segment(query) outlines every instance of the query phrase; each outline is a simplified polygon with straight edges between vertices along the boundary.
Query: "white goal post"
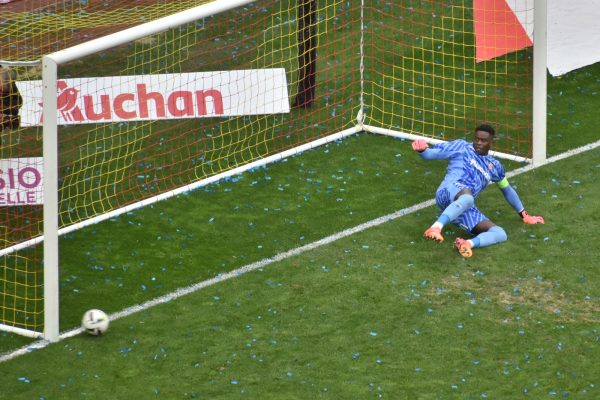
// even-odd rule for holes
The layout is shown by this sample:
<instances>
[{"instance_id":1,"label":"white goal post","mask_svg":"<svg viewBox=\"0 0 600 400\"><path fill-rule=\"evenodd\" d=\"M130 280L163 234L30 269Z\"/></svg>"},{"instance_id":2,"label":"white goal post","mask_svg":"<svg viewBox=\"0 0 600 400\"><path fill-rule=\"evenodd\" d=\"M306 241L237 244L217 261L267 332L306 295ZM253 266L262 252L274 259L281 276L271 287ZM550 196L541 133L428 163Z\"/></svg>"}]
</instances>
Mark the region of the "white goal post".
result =
<instances>
[{"instance_id":1,"label":"white goal post","mask_svg":"<svg viewBox=\"0 0 600 400\"><path fill-rule=\"evenodd\" d=\"M59 273L58 256L59 252L58 239L58 160L57 156L58 148L57 136L58 132L58 113L56 100L57 86L57 66L122 44L228 10L251 2L248 0L221 0L198 7L91 41L46 56L42 58L43 78L44 119L43 132L44 164L45 177L44 184L44 286L44 339L51 341L57 341L59 336Z\"/></svg>"},{"instance_id":2,"label":"white goal post","mask_svg":"<svg viewBox=\"0 0 600 400\"><path fill-rule=\"evenodd\" d=\"M44 178L43 183L43 234L0 249L0 257L43 243L43 263L44 267L43 290L44 317L43 332L0 323L0 329L35 338L41 338L53 342L59 340L59 236L175 196L267 164L278 161L310 149L362 132L380 134L410 140L423 139L431 143L437 143L445 140L429 135L422 135L388 126L368 123L366 118L373 109L363 100L368 96L365 84L369 79L365 73L365 55L366 16L361 13L361 19L355 29L360 32L360 53L354 66L360 77L360 85L356 86L356 97L360 99L360 104L351 106L353 117L338 125L340 129L310 140L299 141L292 146L283 147L276 154L260 153L245 164L235 163L207 176L125 205L73 223L61 225L59 198L59 132L62 119L57 98L59 87L59 69L63 65L145 38L254 3L250 0L217 0L203 5L46 55L42 59L43 139ZM544 0L535 0L535 44L533 52L533 135L530 158L520 154L515 155L502 151L493 152L496 156L516 161L541 165L546 161L546 5ZM301 18L293 22L300 25L297 30L303 29ZM311 1L298 0L298 4L307 4ZM365 8L367 0L362 0L360 7ZM331 0L337 8L340 1ZM319 84L319 71L317 71L317 89ZM174 111L182 111L175 104ZM328 70L323 74L333 74Z\"/></svg>"}]
</instances>

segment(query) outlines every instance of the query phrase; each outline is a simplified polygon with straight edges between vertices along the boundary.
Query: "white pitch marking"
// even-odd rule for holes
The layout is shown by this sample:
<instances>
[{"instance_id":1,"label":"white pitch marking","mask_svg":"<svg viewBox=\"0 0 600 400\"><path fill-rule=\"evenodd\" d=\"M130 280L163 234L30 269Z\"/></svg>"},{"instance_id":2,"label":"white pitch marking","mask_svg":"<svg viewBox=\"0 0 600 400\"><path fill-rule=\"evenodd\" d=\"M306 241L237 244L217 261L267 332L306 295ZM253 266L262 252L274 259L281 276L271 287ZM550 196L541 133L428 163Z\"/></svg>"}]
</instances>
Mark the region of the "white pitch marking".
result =
<instances>
[{"instance_id":1,"label":"white pitch marking","mask_svg":"<svg viewBox=\"0 0 600 400\"><path fill-rule=\"evenodd\" d=\"M372 220L326 237L306 245L298 247L241 267L232 271L220 274L214 277L174 291L143 303L132 306L120 311L109 315L110 320L116 320L148 309L157 305L169 302L185 295L193 293L199 290L272 264L317 248L370 228L412 213L435 204L435 200L432 199ZM0 363L7 361L41 348L48 346L51 342L43 339L0 356ZM76 328L59 334L58 342L83 332L83 328Z\"/></svg>"},{"instance_id":2,"label":"white pitch marking","mask_svg":"<svg viewBox=\"0 0 600 400\"><path fill-rule=\"evenodd\" d=\"M241 267L232 271L218 275L213 278L179 289L167 294L140 304L132 306L118 312L109 315L110 320L116 320L170 301L199 290L244 274L266 266L303 253L352 235L431 206L435 204L435 200L431 199L412 206L347 229L311 243ZM600 147L600 140L566 152L547 159L544 164L538 166L528 165L509 172L507 177L513 177L551 163ZM8 361L29 353L35 350L47 347L51 342L44 340L40 340L0 356L0 363ZM82 328L74 328L59 335L58 342L84 332Z\"/></svg>"}]
</instances>

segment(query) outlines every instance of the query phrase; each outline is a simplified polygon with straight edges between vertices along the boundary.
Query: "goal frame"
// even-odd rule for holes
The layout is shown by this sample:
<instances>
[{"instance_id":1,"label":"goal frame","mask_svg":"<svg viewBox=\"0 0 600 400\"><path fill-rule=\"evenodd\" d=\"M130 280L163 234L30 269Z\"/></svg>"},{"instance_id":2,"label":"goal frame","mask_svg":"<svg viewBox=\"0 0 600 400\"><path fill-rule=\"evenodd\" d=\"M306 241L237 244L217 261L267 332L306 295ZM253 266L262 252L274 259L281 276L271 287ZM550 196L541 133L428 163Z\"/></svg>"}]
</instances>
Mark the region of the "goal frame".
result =
<instances>
[{"instance_id":1,"label":"goal frame","mask_svg":"<svg viewBox=\"0 0 600 400\"><path fill-rule=\"evenodd\" d=\"M0 329L22 335L54 342L60 340L59 317L59 236L180 194L263 165L269 164L360 132L379 134L410 140L422 139L433 144L443 142L441 140L364 124L364 74L363 59L364 15L361 15L360 66L360 107L353 127L210 177L63 228L59 228L58 219L59 212L58 185L58 147L57 72L59 66L68 62L191 22L237 8L253 2L253 0L217 0L112 34L46 55L41 59L43 90L43 144L44 174L43 235L31 239L0 251L0 256L43 242L44 272L44 331L38 332L1 324ZM534 0L533 101L532 159L499 152L490 152L495 156L540 166L546 162L546 67L546 30L547 6L545 0ZM365 0L361 0L361 8L365 8Z\"/></svg>"}]
</instances>

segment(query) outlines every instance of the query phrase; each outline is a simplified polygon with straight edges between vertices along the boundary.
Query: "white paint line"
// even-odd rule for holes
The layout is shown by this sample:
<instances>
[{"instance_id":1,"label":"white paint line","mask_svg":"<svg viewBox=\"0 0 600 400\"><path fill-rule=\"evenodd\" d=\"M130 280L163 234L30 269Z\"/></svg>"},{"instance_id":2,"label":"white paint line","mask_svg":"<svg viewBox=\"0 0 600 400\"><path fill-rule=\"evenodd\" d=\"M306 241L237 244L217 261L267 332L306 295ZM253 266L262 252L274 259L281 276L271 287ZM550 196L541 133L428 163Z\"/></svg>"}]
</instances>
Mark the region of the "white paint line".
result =
<instances>
[{"instance_id":1,"label":"white paint line","mask_svg":"<svg viewBox=\"0 0 600 400\"><path fill-rule=\"evenodd\" d=\"M218 275L213 278L179 289L167 294L140 304L132 306L118 312L109 315L110 320L113 321L143 311L160 304L167 303L178 298L195 292L199 290L264 267L269 265L303 253L363 231L370 228L434 205L436 201L432 199L426 201L367 222L331 235L319 240L276 255L241 267L232 271ZM41 348L48 346L52 342L41 340L0 356L0 363L7 361ZM58 342L83 332L83 328L76 328L60 334Z\"/></svg>"},{"instance_id":2,"label":"white paint line","mask_svg":"<svg viewBox=\"0 0 600 400\"><path fill-rule=\"evenodd\" d=\"M129 307L121 311L109 315L110 320L116 320L148 309L157 305L162 304L221 282L228 280L269 265L303 253L382 224L431 206L435 204L435 200L431 199L423 202L342 231L311 243L244 266L229 272L221 274L215 277L183 288L143 303ZM507 176L512 177L560 160L600 147L600 140L594 143L588 144L547 159L543 165L537 166L530 165L508 172ZM51 342L44 340L40 340L0 356L0 363L8 361L29 353L35 350L47 347ZM64 332L59 336L59 341L75 336L83 332L80 327Z\"/></svg>"}]
</instances>

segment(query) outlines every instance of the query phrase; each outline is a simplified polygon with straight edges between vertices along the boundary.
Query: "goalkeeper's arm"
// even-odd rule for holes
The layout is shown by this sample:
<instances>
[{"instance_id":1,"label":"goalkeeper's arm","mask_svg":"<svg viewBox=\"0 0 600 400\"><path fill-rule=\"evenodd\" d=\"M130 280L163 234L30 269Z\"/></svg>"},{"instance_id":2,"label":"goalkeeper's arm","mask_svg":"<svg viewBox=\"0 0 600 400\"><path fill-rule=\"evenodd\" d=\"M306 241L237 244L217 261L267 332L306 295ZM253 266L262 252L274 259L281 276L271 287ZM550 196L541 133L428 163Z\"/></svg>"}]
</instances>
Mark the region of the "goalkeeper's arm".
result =
<instances>
[{"instance_id":1,"label":"goalkeeper's arm","mask_svg":"<svg viewBox=\"0 0 600 400\"><path fill-rule=\"evenodd\" d=\"M419 153L420 157L426 160L431 160L448 159L452 154L451 152L447 152L442 149L438 148L430 148L426 141L422 140L423 139L419 139L412 142L412 146L413 150Z\"/></svg>"},{"instance_id":2,"label":"goalkeeper's arm","mask_svg":"<svg viewBox=\"0 0 600 400\"><path fill-rule=\"evenodd\" d=\"M498 186L501 190L506 200L519 215L524 223L529 224L537 224L539 223L544 224L544 218L540 216L529 215L524 208L520 199L517 193L514 189L508 182L509 181L505 178L498 182Z\"/></svg>"}]
</instances>

